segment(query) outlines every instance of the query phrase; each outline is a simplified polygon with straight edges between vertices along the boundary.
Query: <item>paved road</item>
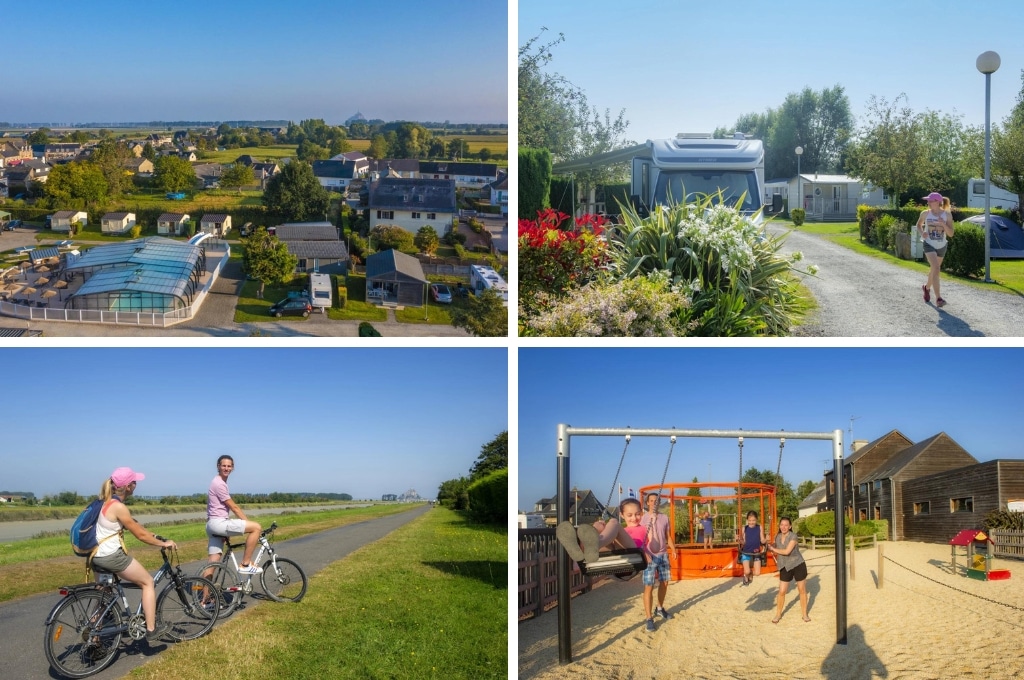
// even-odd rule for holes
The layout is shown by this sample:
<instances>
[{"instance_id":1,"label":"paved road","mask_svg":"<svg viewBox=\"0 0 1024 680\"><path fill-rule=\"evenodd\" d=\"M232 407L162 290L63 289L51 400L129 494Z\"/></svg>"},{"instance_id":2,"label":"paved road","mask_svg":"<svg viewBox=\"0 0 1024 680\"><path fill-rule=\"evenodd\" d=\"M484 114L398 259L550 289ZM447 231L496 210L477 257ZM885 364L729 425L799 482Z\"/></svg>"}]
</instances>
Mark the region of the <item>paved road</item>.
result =
<instances>
[{"instance_id":1,"label":"paved road","mask_svg":"<svg viewBox=\"0 0 1024 680\"><path fill-rule=\"evenodd\" d=\"M44 532L69 530L75 518L22 521L10 521L0 522L0 542L8 542L25 540ZM151 523L174 522L180 520L206 520L206 512L186 512L184 513L142 514L133 514L133 518L145 526ZM366 507L371 504L354 504L352 505L325 505L282 508L244 509L247 516L254 515L281 514L285 512L302 511L331 510L350 508Z\"/></svg>"},{"instance_id":2,"label":"paved road","mask_svg":"<svg viewBox=\"0 0 1024 680\"><path fill-rule=\"evenodd\" d=\"M949 303L941 309L923 301L921 286L925 283L925 275L880 260L856 253L823 237L791 230L783 248L784 252L802 251L805 256L804 264L817 264L820 268L818 276L805 278L805 284L817 300L819 308L811 318L793 333L798 336L851 337L1024 337L1024 297L993 290L984 290L953 281L944 275L941 282L942 295ZM784 226L771 224L772 233L786 232Z\"/></svg>"},{"instance_id":3,"label":"paved road","mask_svg":"<svg viewBox=\"0 0 1024 680\"><path fill-rule=\"evenodd\" d=\"M54 592L0 605L0 678L17 678L21 680L46 680L57 677L50 669L42 649L43 628L46 616L59 599L55 591L57 586L67 584L54 584ZM331 563L343 558L353 551L378 539L428 511L429 505L391 516L362 522L274 544L276 549L281 555L297 561L311 580L310 592L317 587L313 575ZM141 640L122 650L110 667L92 677L103 680L119 678L166 648L162 642L151 649ZM302 606L266 603L261 605L258 599L250 597L242 601L245 606ZM133 609L138 605L138 590L128 590L130 604ZM185 566L186 573L194 573L200 563Z\"/></svg>"}]
</instances>

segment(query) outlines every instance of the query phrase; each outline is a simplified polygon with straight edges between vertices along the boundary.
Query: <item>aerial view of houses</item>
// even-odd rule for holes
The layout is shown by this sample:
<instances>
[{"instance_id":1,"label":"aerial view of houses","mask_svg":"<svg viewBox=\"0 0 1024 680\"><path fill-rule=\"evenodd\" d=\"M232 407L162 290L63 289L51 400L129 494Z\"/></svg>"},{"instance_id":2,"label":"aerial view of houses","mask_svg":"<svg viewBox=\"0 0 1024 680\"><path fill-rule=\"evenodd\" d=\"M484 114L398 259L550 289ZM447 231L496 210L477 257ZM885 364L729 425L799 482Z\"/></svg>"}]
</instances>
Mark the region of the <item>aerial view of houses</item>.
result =
<instances>
[{"instance_id":1,"label":"aerial view of houses","mask_svg":"<svg viewBox=\"0 0 1024 680\"><path fill-rule=\"evenodd\" d=\"M338 126L320 120L193 125L177 130L25 127L0 130L0 319L24 319L55 336L78 324L110 325L96 334L114 334L125 324L170 334L190 328L215 326L223 332L271 334L297 328L312 335L482 335L507 335L508 189L506 125L446 125L368 120L359 113ZM313 304L313 274L329 277L328 304ZM235 304L224 305L222 293L227 293Z\"/></svg>"}]
</instances>

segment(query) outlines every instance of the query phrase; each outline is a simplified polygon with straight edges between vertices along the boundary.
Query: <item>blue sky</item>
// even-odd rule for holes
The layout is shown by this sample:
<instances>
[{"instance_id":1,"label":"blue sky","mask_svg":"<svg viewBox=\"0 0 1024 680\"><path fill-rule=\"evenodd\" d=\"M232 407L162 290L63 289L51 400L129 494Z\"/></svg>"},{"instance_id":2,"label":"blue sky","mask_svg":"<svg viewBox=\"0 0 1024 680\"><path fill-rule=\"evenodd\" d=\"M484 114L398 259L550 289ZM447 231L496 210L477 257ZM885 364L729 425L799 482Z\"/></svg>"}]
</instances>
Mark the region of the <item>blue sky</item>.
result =
<instances>
[{"instance_id":1,"label":"blue sky","mask_svg":"<svg viewBox=\"0 0 1024 680\"><path fill-rule=\"evenodd\" d=\"M274 119L294 120L319 118L338 125L358 111L368 119L504 123L508 117L507 3L460 0L361 2L294 0L288 3L253 0L242 4L202 0L101 0L97 2L45 2L3 2L2 22L9 37L6 53L14 59L4 70L0 122L73 122Z\"/></svg>"},{"instance_id":2,"label":"blue sky","mask_svg":"<svg viewBox=\"0 0 1024 680\"><path fill-rule=\"evenodd\" d=\"M0 472L0 490L33 492L38 496L74 489L83 495L96 494L105 476L118 466L128 466L147 475L136 491L140 495L204 493L216 472L216 458L224 453L234 456L236 467L229 481L232 492L313 491L348 493L360 499L415 489L422 497L434 498L441 481L467 476L483 445L508 427L507 348L371 349L339 348L209 349L17 349L3 349L5 410Z\"/></svg>"},{"instance_id":3,"label":"blue sky","mask_svg":"<svg viewBox=\"0 0 1024 680\"><path fill-rule=\"evenodd\" d=\"M583 90L592 105L615 114L625 107L629 138L638 141L669 137L681 132L708 132L733 125L741 115L779 108L788 93L844 86L854 116L862 123L871 94L891 102L901 93L907 93L907 105L916 112L928 110L963 116L965 124L984 126L985 77L975 69L977 56L990 49L1001 55L1001 67L992 77L992 122L1000 122L1007 116L1021 90L1024 44L1012 30L1005 30L1023 17L1018 0L934 0L928 3L874 0L849 3L814 0L736 0L727 4L672 0L558 2L519 0L518 45L548 29L542 42L565 33L565 42L553 48L548 71L559 73Z\"/></svg>"},{"instance_id":4,"label":"blue sky","mask_svg":"<svg viewBox=\"0 0 1024 680\"><path fill-rule=\"evenodd\" d=\"M518 357L519 510L532 510L537 499L553 496L556 490L556 427L561 422L577 427L781 430L815 432L843 431L845 451L849 453L851 416L854 439L874 440L895 428L916 442L944 431L980 461L1002 458L1024 458L1019 416L1024 349L915 347L911 348L852 348L584 349L522 348ZM678 438L665 481L735 481L739 472L738 447L735 439ZM623 437L580 437L571 438L570 485L593 489L600 502L606 502L624 445ZM669 451L669 438L633 437L620 478L624 488L660 483ZM803 480L820 480L826 467L832 468L831 441L786 441L780 473L796 487ZM775 471L779 453L778 440L747 440L743 450L743 467Z\"/></svg>"}]
</instances>

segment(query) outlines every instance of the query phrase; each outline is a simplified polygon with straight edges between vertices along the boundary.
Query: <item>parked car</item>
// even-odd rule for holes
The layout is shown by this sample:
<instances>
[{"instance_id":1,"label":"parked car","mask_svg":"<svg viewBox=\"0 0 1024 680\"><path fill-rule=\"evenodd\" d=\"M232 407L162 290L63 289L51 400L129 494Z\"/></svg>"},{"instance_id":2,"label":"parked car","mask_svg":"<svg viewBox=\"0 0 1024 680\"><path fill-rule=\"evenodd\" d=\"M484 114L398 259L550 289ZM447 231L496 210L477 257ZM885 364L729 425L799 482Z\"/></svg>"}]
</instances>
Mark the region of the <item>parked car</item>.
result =
<instances>
[{"instance_id":1,"label":"parked car","mask_svg":"<svg viewBox=\"0 0 1024 680\"><path fill-rule=\"evenodd\" d=\"M444 284L432 284L430 287L431 298L438 303L443 303L447 304L452 302L452 293L448 286Z\"/></svg>"},{"instance_id":2,"label":"parked car","mask_svg":"<svg viewBox=\"0 0 1024 680\"><path fill-rule=\"evenodd\" d=\"M246 237L250 235L253 231L253 227L252 222L247 222L239 228L239 233L241 237Z\"/></svg>"},{"instance_id":3,"label":"parked car","mask_svg":"<svg viewBox=\"0 0 1024 680\"><path fill-rule=\"evenodd\" d=\"M298 315L304 317L308 317L312 310L312 306L308 298L304 297L290 297L276 303L270 307L269 312L272 315L279 318L285 315Z\"/></svg>"}]
</instances>

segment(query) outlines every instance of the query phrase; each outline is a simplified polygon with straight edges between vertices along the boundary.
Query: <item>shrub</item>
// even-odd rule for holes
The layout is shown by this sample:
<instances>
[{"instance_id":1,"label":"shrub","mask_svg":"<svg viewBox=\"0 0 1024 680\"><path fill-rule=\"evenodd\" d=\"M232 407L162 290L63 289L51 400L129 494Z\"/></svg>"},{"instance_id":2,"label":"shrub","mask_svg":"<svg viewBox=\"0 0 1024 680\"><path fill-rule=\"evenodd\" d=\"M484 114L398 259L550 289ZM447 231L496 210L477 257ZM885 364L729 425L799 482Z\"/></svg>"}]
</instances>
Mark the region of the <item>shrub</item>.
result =
<instances>
[{"instance_id":1,"label":"shrub","mask_svg":"<svg viewBox=\"0 0 1024 680\"><path fill-rule=\"evenodd\" d=\"M875 221L872 236L868 242L880 248L885 249L885 245L889 240L892 227L896 219L891 214L883 214Z\"/></svg>"},{"instance_id":2,"label":"shrub","mask_svg":"<svg viewBox=\"0 0 1024 680\"><path fill-rule=\"evenodd\" d=\"M139 224L134 224L129 231L129 237L132 239L138 239L141 235L143 227Z\"/></svg>"},{"instance_id":3,"label":"shrub","mask_svg":"<svg viewBox=\"0 0 1024 680\"><path fill-rule=\"evenodd\" d=\"M996 510L985 515L984 524L987 530L998 529L1024 530L1024 513L1018 512L1012 512L1005 510Z\"/></svg>"},{"instance_id":4,"label":"shrub","mask_svg":"<svg viewBox=\"0 0 1024 680\"><path fill-rule=\"evenodd\" d=\"M798 534L805 537L813 536L818 537L831 537L835 536L835 517L833 511L827 511L814 514L807 517L798 525ZM844 530L848 530L849 526L849 520L844 515Z\"/></svg>"},{"instance_id":5,"label":"shrub","mask_svg":"<svg viewBox=\"0 0 1024 680\"><path fill-rule=\"evenodd\" d=\"M368 322L362 321L358 327L358 337L381 337L381 334Z\"/></svg>"},{"instance_id":6,"label":"shrub","mask_svg":"<svg viewBox=\"0 0 1024 680\"><path fill-rule=\"evenodd\" d=\"M518 169L519 219L530 219L534 215L550 206L551 167L552 163L550 152L545 149L536 149L520 148L519 153Z\"/></svg>"},{"instance_id":7,"label":"shrub","mask_svg":"<svg viewBox=\"0 0 1024 680\"><path fill-rule=\"evenodd\" d=\"M412 233L397 225L377 225L370 232L370 240L377 252L381 252L390 249L401 251L408 251L414 249L414 237Z\"/></svg>"},{"instance_id":8,"label":"shrub","mask_svg":"<svg viewBox=\"0 0 1024 680\"><path fill-rule=\"evenodd\" d=\"M888 520L862 520L853 525L850 529L850 535L857 536L864 536L879 535L881 539L887 537L888 533Z\"/></svg>"},{"instance_id":9,"label":"shrub","mask_svg":"<svg viewBox=\"0 0 1024 680\"><path fill-rule=\"evenodd\" d=\"M984 271L985 243L984 230L981 226L970 223L955 224L955 232L953 237L948 239L948 250L942 264L942 269L956 275L977 277L983 275Z\"/></svg>"},{"instance_id":10,"label":"shrub","mask_svg":"<svg viewBox=\"0 0 1024 680\"><path fill-rule=\"evenodd\" d=\"M806 215L805 209L801 208L795 208L790 211L790 215L793 222L795 226L799 227L804 223Z\"/></svg>"},{"instance_id":11,"label":"shrub","mask_svg":"<svg viewBox=\"0 0 1024 680\"><path fill-rule=\"evenodd\" d=\"M508 516L508 469L504 468L493 472L471 483L466 490L468 496L470 516L477 522L506 526Z\"/></svg>"}]
</instances>

